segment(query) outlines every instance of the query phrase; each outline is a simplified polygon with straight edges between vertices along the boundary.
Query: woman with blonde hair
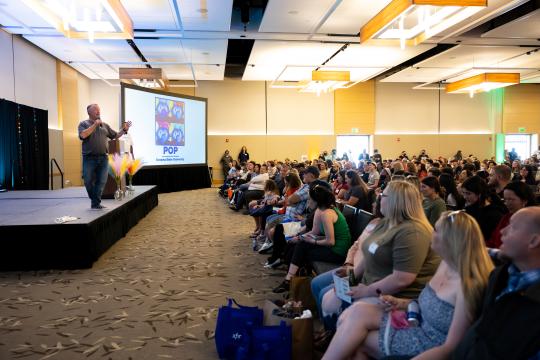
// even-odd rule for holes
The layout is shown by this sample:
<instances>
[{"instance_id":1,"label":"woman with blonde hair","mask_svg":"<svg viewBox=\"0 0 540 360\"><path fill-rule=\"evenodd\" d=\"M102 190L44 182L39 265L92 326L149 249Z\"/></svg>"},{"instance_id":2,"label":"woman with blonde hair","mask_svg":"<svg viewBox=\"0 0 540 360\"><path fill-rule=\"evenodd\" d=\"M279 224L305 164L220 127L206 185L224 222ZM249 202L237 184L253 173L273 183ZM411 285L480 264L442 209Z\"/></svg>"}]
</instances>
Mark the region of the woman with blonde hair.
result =
<instances>
[{"instance_id":1,"label":"woman with blonde hair","mask_svg":"<svg viewBox=\"0 0 540 360\"><path fill-rule=\"evenodd\" d=\"M435 272L439 264L440 260L430 247L432 228L424 213L421 196L418 189L414 185L404 181L391 181L381 194L380 210L384 217L375 227L372 232L361 244L363 259L354 265L352 269L355 278L360 280L358 284L351 287L350 296L355 300L377 296L377 289L386 294L391 294L410 299L416 298ZM335 320L335 315L348 305L337 298L334 291L327 291L324 295L314 294L316 298L322 298L322 311L323 321L327 330L332 330Z\"/></svg>"},{"instance_id":2,"label":"woman with blonde hair","mask_svg":"<svg viewBox=\"0 0 540 360\"><path fill-rule=\"evenodd\" d=\"M337 332L323 359L345 359L352 356L356 359L379 358L383 356L415 356L419 359L447 359L478 315L489 276L493 266L485 248L482 233L474 218L462 211L444 212L436 223L432 238L431 247L442 257L442 261L436 273L421 293L418 301L420 316L419 326L412 326L408 323L404 314L411 300L401 299L388 295L381 295L379 304L358 303L347 309L340 318Z\"/></svg>"}]
</instances>

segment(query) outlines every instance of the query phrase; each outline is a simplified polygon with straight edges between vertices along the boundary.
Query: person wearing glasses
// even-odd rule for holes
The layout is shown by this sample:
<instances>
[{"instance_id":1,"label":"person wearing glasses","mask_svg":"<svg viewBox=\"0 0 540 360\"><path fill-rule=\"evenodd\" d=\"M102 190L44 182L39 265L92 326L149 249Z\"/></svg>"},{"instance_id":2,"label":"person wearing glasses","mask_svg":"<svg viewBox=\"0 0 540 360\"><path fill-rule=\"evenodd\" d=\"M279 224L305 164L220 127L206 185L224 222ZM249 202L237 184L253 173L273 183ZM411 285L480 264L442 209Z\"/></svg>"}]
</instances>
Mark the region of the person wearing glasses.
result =
<instances>
[{"instance_id":1,"label":"person wearing glasses","mask_svg":"<svg viewBox=\"0 0 540 360\"><path fill-rule=\"evenodd\" d=\"M363 259L353 266L354 278L359 280L358 284L351 287L350 294L353 300L368 298L377 296L377 288L385 293L411 299L416 298L425 285L431 278L439 265L440 259L430 247L431 234L433 229L426 217L422 205L421 195L415 186L405 181L391 181L381 195L380 209L384 217L375 227L372 232L363 242L361 246ZM336 317L348 304L342 301L336 296L334 291L327 291L322 297L322 311L323 321L327 330L332 330Z\"/></svg>"},{"instance_id":2,"label":"person wearing glasses","mask_svg":"<svg viewBox=\"0 0 540 360\"><path fill-rule=\"evenodd\" d=\"M407 320L406 311L411 300L386 295L383 289L377 304L360 302L353 305L342 314L338 323L338 329L323 359L378 358L385 356L418 356L414 359L441 359L448 358L461 340L470 325L475 321L482 306L483 295L488 283L488 278L493 265L485 249L480 228L473 218L462 211L444 212L436 223L431 242L431 248L441 256L442 260L435 274L419 295L418 301L420 316L418 326L412 326Z\"/></svg>"}]
</instances>

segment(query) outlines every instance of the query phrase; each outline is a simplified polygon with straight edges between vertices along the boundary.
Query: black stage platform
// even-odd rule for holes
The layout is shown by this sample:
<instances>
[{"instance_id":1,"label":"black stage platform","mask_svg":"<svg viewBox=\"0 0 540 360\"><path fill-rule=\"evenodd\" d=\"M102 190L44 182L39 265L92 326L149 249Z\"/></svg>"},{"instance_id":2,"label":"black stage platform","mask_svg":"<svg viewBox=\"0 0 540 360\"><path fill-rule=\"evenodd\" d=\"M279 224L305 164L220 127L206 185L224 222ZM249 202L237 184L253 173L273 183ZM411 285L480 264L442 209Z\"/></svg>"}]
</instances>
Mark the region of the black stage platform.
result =
<instances>
[{"instance_id":1,"label":"black stage platform","mask_svg":"<svg viewBox=\"0 0 540 360\"><path fill-rule=\"evenodd\" d=\"M0 193L0 270L76 269L89 267L111 246L122 237L154 208L158 205L158 190L156 186L136 186L134 196L121 201L105 200L101 203L107 208L98 211L90 209L90 201L83 187L75 187L58 190L16 191ZM80 219L60 224L54 223L56 219L64 216L72 216Z\"/></svg>"}]
</instances>

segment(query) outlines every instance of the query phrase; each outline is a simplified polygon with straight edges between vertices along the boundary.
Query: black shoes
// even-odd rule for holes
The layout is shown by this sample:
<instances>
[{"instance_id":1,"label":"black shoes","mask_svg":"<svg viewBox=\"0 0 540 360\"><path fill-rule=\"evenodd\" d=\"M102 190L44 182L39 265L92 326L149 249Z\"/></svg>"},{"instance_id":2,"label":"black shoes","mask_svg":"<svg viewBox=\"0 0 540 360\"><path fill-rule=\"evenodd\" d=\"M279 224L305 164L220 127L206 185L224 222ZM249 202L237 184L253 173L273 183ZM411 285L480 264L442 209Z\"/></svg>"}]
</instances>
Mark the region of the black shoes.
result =
<instances>
[{"instance_id":1,"label":"black shoes","mask_svg":"<svg viewBox=\"0 0 540 360\"><path fill-rule=\"evenodd\" d=\"M282 283L275 288L273 290L274 293L282 293L286 292L290 290L290 281L288 280L284 280Z\"/></svg>"}]
</instances>

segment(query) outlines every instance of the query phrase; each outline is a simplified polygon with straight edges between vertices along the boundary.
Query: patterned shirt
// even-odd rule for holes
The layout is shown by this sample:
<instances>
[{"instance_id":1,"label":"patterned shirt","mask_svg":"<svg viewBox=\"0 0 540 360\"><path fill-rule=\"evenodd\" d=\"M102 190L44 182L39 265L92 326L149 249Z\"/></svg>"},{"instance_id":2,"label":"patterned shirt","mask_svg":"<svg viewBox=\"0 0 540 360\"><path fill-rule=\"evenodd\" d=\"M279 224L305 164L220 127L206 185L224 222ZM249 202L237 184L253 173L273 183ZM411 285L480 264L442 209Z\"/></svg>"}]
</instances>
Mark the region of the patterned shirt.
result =
<instances>
[{"instance_id":1,"label":"patterned shirt","mask_svg":"<svg viewBox=\"0 0 540 360\"><path fill-rule=\"evenodd\" d=\"M300 198L300 201L294 204L287 205L286 212L286 217L290 219L295 219L295 215L301 215L305 212L309 195L309 184L305 184L294 193Z\"/></svg>"},{"instance_id":2,"label":"patterned shirt","mask_svg":"<svg viewBox=\"0 0 540 360\"><path fill-rule=\"evenodd\" d=\"M507 287L497 296L496 300L498 300L503 296L507 294L519 291L525 289L534 284L540 281L540 269L536 269L524 272L522 272L516 267L513 264L508 267L509 278Z\"/></svg>"}]
</instances>

